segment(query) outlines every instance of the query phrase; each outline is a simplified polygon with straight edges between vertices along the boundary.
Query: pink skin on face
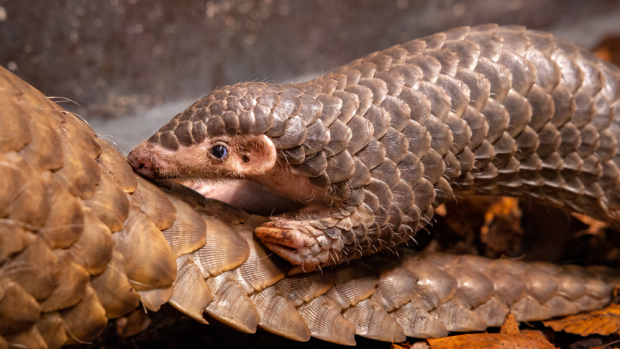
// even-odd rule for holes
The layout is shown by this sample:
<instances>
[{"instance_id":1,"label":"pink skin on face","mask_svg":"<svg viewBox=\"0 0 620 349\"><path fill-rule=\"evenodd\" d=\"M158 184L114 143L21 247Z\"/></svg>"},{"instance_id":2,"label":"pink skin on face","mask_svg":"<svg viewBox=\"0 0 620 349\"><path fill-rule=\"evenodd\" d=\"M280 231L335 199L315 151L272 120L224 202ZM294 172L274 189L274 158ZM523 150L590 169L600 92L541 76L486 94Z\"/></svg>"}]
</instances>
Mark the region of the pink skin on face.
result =
<instances>
[{"instance_id":1,"label":"pink skin on face","mask_svg":"<svg viewBox=\"0 0 620 349\"><path fill-rule=\"evenodd\" d=\"M157 177L157 173L155 171L157 165L155 163L154 158L150 155L150 151L147 151L148 143L146 145L143 143L130 152L127 158L129 163L132 167L134 171L142 175L147 178L153 179Z\"/></svg>"},{"instance_id":2,"label":"pink skin on face","mask_svg":"<svg viewBox=\"0 0 620 349\"><path fill-rule=\"evenodd\" d=\"M176 150L166 149L159 145L147 142L140 143L129 155L128 160L135 171L149 178L177 178L214 179L212 180L246 178L263 175L274 167L277 159L276 150L271 140L266 135L250 136L222 136L206 140L201 143L188 146L183 146ZM217 146L226 147L226 157L216 158L213 154L212 149Z\"/></svg>"}]
</instances>

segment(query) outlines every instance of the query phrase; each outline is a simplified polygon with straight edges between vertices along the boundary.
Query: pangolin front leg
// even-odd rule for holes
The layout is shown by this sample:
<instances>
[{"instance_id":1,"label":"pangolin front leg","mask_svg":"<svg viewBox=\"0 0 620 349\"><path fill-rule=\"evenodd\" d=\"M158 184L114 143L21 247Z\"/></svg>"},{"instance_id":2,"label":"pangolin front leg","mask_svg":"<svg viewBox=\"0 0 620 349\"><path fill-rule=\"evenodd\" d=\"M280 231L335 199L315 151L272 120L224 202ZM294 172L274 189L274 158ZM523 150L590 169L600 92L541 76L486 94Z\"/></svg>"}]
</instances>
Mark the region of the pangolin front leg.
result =
<instances>
[{"instance_id":1,"label":"pangolin front leg","mask_svg":"<svg viewBox=\"0 0 620 349\"><path fill-rule=\"evenodd\" d=\"M361 247L357 244L365 242L368 232L367 226L374 224L374 213L364 205L359 206L351 205L350 200L347 206L341 202L330 201L331 207L324 204L307 206L307 201L297 195L297 201L280 196L255 182L241 180L227 183L207 183L203 181L189 181L185 184L207 197L220 200L250 212L272 217L272 221L256 229L256 234L272 251L299 266L294 272L299 271L312 270L317 267L340 263L340 261L354 259L362 253ZM314 192L310 195L315 198L318 194ZM287 181L295 181L290 177ZM351 246L357 249L352 251Z\"/></svg>"},{"instance_id":2,"label":"pangolin front leg","mask_svg":"<svg viewBox=\"0 0 620 349\"><path fill-rule=\"evenodd\" d=\"M344 246L340 232L332 228L319 229L314 226L318 222L303 220L305 221L297 221L289 219L276 218L271 222L267 223L262 226L255 229L256 235L263 240L264 244L274 252L296 265L300 266L301 270L313 270L320 265L337 264L342 255L342 249Z\"/></svg>"},{"instance_id":3,"label":"pangolin front leg","mask_svg":"<svg viewBox=\"0 0 620 349\"><path fill-rule=\"evenodd\" d=\"M247 179L307 207L323 207L309 218L304 215L270 222L256 231L272 250L307 271L312 267L336 263L397 245L410 239L431 220L436 207L452 197L455 190L462 194L490 194L534 197L605 221L617 222L620 205L620 173L617 152L620 111L620 72L582 49L544 33L513 27L483 26L457 28L374 53L309 82L292 85L249 82L220 88L189 107L129 155L136 170L150 177L202 178L208 180Z\"/></svg>"}]
</instances>

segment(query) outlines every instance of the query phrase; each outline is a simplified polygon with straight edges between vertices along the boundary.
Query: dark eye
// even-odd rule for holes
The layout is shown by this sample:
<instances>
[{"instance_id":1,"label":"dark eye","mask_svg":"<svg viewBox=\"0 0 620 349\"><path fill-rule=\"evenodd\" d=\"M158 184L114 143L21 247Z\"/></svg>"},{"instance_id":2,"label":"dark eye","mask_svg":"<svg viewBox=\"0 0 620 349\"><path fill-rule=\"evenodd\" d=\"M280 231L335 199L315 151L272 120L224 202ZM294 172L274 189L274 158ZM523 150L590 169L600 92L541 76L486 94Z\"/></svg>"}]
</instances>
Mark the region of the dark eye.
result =
<instances>
[{"instance_id":1,"label":"dark eye","mask_svg":"<svg viewBox=\"0 0 620 349\"><path fill-rule=\"evenodd\" d=\"M218 159L222 159L226 157L228 155L228 151L226 147L218 144L218 145L213 146L210 151L213 156Z\"/></svg>"}]
</instances>

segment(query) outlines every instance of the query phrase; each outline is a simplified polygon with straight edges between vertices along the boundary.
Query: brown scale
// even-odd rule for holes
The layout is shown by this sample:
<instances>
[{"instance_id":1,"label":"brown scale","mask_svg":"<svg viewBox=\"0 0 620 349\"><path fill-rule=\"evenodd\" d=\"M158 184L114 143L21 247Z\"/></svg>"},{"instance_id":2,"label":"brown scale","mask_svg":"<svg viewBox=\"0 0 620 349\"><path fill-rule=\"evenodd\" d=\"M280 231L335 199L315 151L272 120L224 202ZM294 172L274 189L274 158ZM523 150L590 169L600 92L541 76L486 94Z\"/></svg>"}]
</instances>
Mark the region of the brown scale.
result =
<instances>
[{"instance_id":1,"label":"brown scale","mask_svg":"<svg viewBox=\"0 0 620 349\"><path fill-rule=\"evenodd\" d=\"M198 194L172 181L150 182L134 174L123 155L96 136L90 128L4 69L0 69L2 114L0 136L0 236L0 346L54 347L91 340L100 334L109 319L125 315L141 304L154 312L167 303L200 322L219 321L242 332L253 333L259 327L294 340L308 340L311 336L342 344L354 344L354 334L385 341L401 341L407 336L423 338L445 336L448 331L484 330L488 326L499 326L510 304L519 321L531 321L603 307L608 302L615 272L601 268L561 267L463 256L413 255L404 251L389 261L367 259L326 272L289 276L290 264L273 253L252 233L268 220ZM540 33L488 25L475 28L461 28L389 49L308 84L284 87L274 84L246 83L220 90L193 105L148 141L175 151L216 136L261 135L267 133L278 149L273 159L288 159L287 168L314 177L306 183L323 189L337 209L314 221L317 244L301 247L299 253L309 256L334 247L356 258L408 241L419 227L432 218L433 208L451 197L453 191L537 196L592 215L615 214L604 209L618 206L615 115L619 112L618 72L567 44ZM247 151L264 150L259 143L245 144ZM493 122L504 127L489 139ZM488 78L481 71L508 76ZM523 73L524 58L533 76Z\"/></svg>"}]
</instances>

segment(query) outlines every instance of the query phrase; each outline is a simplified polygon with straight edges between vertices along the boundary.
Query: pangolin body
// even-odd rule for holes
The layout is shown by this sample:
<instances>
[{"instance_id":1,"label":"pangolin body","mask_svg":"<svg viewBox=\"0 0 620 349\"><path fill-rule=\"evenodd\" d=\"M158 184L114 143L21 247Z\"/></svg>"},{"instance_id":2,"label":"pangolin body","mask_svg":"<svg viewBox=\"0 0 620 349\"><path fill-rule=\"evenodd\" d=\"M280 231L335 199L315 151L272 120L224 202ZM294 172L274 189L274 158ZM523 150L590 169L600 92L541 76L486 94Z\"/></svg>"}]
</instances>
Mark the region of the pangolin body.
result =
<instances>
[{"instance_id":1,"label":"pangolin body","mask_svg":"<svg viewBox=\"0 0 620 349\"><path fill-rule=\"evenodd\" d=\"M550 34L513 27L484 26L457 28L376 52L314 80L299 84L241 83L219 89L193 104L129 155L137 170L153 177L246 178L306 205L303 215L289 219L275 219L255 231L273 251L307 271L319 266L343 262L409 241L432 218L434 209L457 193L523 195L552 203L602 220L616 222L619 203L617 140L620 135L620 70L567 42L553 38ZM255 159L270 160L268 148L277 149L277 161L256 170ZM229 147L230 157L212 160L212 147ZM250 139L259 146L244 146ZM242 156L248 165L234 159Z\"/></svg>"},{"instance_id":2,"label":"pangolin body","mask_svg":"<svg viewBox=\"0 0 620 349\"><path fill-rule=\"evenodd\" d=\"M417 254L401 249L398 256L375 256L315 273L287 276L291 264L270 252L252 232L269 220L206 197L171 181L150 182L135 174L124 156L108 143L97 137L91 128L2 67L0 70L0 263L0 347L58 348L65 344L85 342L97 337L110 319L121 317L141 305L155 312L166 302L198 322L219 321L241 332L252 333L260 328L294 340L305 341L312 337L343 344L355 344L354 334L385 341L402 341L407 336L422 338L444 336L450 331L480 331L500 324L510 308L520 322L538 320L598 308L608 303L618 272L606 268L566 266L437 254Z\"/></svg>"}]
</instances>

